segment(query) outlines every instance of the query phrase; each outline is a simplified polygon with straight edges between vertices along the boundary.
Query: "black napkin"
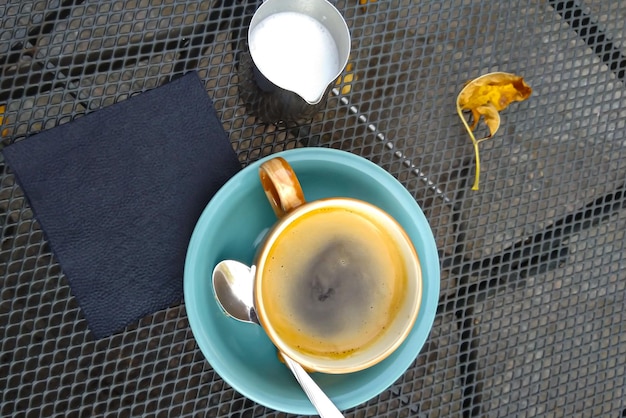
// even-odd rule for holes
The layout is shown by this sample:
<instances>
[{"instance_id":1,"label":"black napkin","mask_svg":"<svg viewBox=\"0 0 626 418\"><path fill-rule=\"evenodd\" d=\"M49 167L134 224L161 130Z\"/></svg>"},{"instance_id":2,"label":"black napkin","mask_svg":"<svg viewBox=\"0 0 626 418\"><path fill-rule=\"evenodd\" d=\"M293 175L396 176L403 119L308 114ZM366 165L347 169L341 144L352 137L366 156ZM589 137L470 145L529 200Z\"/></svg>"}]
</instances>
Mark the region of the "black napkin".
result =
<instances>
[{"instance_id":1,"label":"black napkin","mask_svg":"<svg viewBox=\"0 0 626 418\"><path fill-rule=\"evenodd\" d=\"M241 167L201 81L195 73L190 73L172 82L6 147L3 151L7 164L14 172L66 276L91 330L97 339L113 334L146 315L181 301L183 270L187 246L196 221L213 194Z\"/></svg>"}]
</instances>

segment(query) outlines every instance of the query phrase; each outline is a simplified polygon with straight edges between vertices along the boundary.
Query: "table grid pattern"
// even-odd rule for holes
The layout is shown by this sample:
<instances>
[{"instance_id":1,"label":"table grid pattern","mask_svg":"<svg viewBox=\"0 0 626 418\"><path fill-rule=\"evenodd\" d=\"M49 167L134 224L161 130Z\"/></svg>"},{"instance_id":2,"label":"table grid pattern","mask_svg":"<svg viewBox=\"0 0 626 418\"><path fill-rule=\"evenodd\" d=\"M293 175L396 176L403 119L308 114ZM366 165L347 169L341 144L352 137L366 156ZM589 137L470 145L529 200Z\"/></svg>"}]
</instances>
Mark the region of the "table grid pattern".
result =
<instances>
[{"instance_id":1,"label":"table grid pattern","mask_svg":"<svg viewBox=\"0 0 626 418\"><path fill-rule=\"evenodd\" d=\"M0 148L158 86L189 71L198 70L243 166L280 150L321 145L353 152L379 164L401 181L425 211L435 236L442 266L440 306L429 339L406 373L379 396L345 413L350 417L626 417L626 237L626 93L624 82L626 67L626 5L611 1L520 0L516 2L449 0L336 1L353 34L350 64L321 112L303 126L266 125L249 113L238 96L237 68L247 23L260 2L237 0L188 1L160 0L8 0L0 5ZM198 350L188 324L183 303L148 316L115 336L94 341L63 273L10 169L0 160L0 416L128 416L285 417L243 397L221 380ZM470 191L475 167L471 144L455 109L456 96L466 81L493 70L521 74L533 89L533 96L502 111L502 126L494 138L481 144L481 190Z\"/></svg>"}]
</instances>

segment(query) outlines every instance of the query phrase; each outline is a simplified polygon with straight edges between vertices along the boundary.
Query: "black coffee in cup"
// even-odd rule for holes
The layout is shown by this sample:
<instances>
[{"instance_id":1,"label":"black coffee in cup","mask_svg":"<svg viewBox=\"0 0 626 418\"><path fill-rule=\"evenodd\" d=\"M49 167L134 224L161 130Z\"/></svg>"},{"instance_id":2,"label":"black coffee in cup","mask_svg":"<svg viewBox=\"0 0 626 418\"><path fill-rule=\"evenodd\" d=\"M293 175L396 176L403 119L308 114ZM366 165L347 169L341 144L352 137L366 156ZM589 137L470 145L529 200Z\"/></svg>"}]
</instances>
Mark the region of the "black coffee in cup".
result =
<instances>
[{"instance_id":1,"label":"black coffee in cup","mask_svg":"<svg viewBox=\"0 0 626 418\"><path fill-rule=\"evenodd\" d=\"M266 314L277 333L286 343L302 352L317 356L330 358L343 357L372 344L383 334L387 325L393 321L403 303L407 277L406 264L395 237L368 211L361 212L344 206L331 206L309 212L287 225L270 248L263 269L264 280L263 295L266 305Z\"/></svg>"}]
</instances>

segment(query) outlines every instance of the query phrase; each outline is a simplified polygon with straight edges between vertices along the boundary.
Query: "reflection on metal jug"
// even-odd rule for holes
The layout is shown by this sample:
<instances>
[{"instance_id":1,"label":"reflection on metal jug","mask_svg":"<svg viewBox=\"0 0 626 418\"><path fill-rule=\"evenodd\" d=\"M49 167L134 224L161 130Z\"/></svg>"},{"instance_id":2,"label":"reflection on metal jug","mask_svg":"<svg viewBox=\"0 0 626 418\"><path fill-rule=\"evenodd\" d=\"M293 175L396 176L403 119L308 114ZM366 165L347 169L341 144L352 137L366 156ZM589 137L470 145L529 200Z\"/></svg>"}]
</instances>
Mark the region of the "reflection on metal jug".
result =
<instances>
[{"instance_id":1,"label":"reflection on metal jug","mask_svg":"<svg viewBox=\"0 0 626 418\"><path fill-rule=\"evenodd\" d=\"M349 57L351 40L347 24L337 9L328 0L266 0L256 11L249 25L247 49L240 54L238 67L239 93L248 111L268 123L301 124L308 122L322 109L333 84L345 67Z\"/></svg>"}]
</instances>

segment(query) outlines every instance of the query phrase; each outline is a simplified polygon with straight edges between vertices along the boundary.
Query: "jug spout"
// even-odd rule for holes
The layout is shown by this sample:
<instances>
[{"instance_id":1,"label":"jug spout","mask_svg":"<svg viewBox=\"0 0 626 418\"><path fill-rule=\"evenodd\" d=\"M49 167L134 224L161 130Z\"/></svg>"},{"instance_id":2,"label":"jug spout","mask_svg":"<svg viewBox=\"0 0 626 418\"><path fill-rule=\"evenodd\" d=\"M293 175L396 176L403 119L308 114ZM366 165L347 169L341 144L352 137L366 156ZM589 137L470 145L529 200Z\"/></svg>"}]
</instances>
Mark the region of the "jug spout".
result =
<instances>
[{"instance_id":1,"label":"jug spout","mask_svg":"<svg viewBox=\"0 0 626 418\"><path fill-rule=\"evenodd\" d=\"M327 89L334 80L334 78L331 82L322 86L322 90L320 92L319 86L315 86L315 84L311 83L311 86L303 86L303 88L298 89L294 90L294 93L301 97L305 101L310 105L315 105L319 104L326 94ZM317 91L313 91L312 87L318 87Z\"/></svg>"}]
</instances>

